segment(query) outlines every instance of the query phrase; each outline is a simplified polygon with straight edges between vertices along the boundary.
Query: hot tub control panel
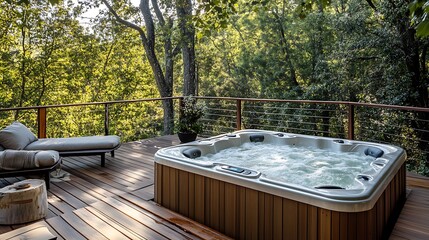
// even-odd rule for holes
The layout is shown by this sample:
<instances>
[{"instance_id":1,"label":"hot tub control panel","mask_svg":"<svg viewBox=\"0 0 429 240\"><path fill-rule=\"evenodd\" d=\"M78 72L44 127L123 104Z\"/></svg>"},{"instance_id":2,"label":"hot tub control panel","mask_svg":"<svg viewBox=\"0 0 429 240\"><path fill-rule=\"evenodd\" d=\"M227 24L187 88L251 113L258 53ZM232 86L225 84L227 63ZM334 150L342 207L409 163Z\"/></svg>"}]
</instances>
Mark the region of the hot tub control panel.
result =
<instances>
[{"instance_id":1,"label":"hot tub control panel","mask_svg":"<svg viewBox=\"0 0 429 240\"><path fill-rule=\"evenodd\" d=\"M246 171L242 168L230 166L222 166L221 168L225 170L231 171L237 173L241 173L245 174L244 172Z\"/></svg>"},{"instance_id":2,"label":"hot tub control panel","mask_svg":"<svg viewBox=\"0 0 429 240\"><path fill-rule=\"evenodd\" d=\"M223 172L241 176L246 177L252 178L256 178L260 176L260 172L248 169L242 168L240 167L227 165L219 164L216 168L216 170Z\"/></svg>"}]
</instances>

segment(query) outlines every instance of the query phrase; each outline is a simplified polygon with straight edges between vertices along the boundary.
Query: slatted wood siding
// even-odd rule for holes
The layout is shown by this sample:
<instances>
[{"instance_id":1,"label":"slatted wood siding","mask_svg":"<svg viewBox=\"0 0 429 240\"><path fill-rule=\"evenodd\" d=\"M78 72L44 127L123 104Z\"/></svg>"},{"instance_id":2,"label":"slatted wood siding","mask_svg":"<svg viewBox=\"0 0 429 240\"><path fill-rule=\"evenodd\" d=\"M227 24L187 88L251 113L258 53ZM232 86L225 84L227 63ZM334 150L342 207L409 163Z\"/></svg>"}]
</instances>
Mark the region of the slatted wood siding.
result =
<instances>
[{"instance_id":1,"label":"slatted wood siding","mask_svg":"<svg viewBox=\"0 0 429 240\"><path fill-rule=\"evenodd\" d=\"M236 185L158 164L155 164L155 201L163 206L199 222L236 239L387 239L394 225L398 215L405 201L405 180L407 174L403 165L370 211L352 213L332 211Z\"/></svg>"}]
</instances>

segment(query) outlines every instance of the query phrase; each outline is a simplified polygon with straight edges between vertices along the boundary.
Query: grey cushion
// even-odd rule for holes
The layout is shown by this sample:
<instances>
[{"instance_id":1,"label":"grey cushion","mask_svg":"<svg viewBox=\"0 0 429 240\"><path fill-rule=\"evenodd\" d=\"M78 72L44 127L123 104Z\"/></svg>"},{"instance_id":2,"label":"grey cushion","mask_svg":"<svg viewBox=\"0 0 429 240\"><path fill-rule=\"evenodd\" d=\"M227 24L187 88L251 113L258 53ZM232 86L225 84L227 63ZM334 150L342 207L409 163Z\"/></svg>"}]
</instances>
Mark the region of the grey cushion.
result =
<instances>
[{"instance_id":1,"label":"grey cushion","mask_svg":"<svg viewBox=\"0 0 429 240\"><path fill-rule=\"evenodd\" d=\"M59 161L60 157L58 152L54 151L35 151L13 150L7 149L0 152L0 170L15 170L40 168L48 167L52 166Z\"/></svg>"},{"instance_id":2,"label":"grey cushion","mask_svg":"<svg viewBox=\"0 0 429 240\"><path fill-rule=\"evenodd\" d=\"M120 145L120 137L113 135L108 136L94 136L82 137L60 138L50 138L40 139L28 145L25 149L28 150L55 150L61 152L79 151L88 150L100 150L104 149L108 150L110 149L114 149Z\"/></svg>"},{"instance_id":3,"label":"grey cushion","mask_svg":"<svg viewBox=\"0 0 429 240\"><path fill-rule=\"evenodd\" d=\"M36 166L41 167L48 167L52 166L58 162L60 158L59 155L60 154L56 151L50 150L46 151L39 151L35 156L35 162Z\"/></svg>"},{"instance_id":4,"label":"grey cushion","mask_svg":"<svg viewBox=\"0 0 429 240\"><path fill-rule=\"evenodd\" d=\"M10 125L0 131L0 143L4 148L9 149L19 150L23 149L29 144L37 140L37 138L27 127L20 123L16 121L17 122L14 122Z\"/></svg>"}]
</instances>

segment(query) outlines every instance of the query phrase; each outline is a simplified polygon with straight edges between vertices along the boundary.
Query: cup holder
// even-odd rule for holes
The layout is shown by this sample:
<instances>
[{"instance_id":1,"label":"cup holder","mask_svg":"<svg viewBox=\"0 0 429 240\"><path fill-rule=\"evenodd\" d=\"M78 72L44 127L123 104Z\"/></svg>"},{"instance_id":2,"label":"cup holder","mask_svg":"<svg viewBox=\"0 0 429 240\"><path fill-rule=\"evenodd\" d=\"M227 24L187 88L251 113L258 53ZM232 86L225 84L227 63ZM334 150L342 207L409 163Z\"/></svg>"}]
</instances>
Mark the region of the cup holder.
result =
<instances>
[{"instance_id":1,"label":"cup holder","mask_svg":"<svg viewBox=\"0 0 429 240\"><path fill-rule=\"evenodd\" d=\"M372 166L376 169L374 170L379 170L383 168L387 165L388 161L389 160L383 159L376 159L375 161L371 162L371 166Z\"/></svg>"},{"instance_id":2,"label":"cup holder","mask_svg":"<svg viewBox=\"0 0 429 240\"><path fill-rule=\"evenodd\" d=\"M356 179L362 182L367 182L373 180L373 177L372 176L360 174L360 175L357 176Z\"/></svg>"}]
</instances>

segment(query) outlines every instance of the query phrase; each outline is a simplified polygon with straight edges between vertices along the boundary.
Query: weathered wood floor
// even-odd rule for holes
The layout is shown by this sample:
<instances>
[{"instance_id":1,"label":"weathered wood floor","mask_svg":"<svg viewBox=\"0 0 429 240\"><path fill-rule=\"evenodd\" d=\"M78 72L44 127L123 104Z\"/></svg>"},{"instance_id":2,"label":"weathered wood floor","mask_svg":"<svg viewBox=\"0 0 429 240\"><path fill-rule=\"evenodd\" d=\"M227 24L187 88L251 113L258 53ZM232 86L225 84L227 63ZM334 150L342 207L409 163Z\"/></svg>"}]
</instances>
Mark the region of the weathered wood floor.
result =
<instances>
[{"instance_id":1,"label":"weathered wood floor","mask_svg":"<svg viewBox=\"0 0 429 240\"><path fill-rule=\"evenodd\" d=\"M60 239L220 239L225 237L197 223L184 218L179 215L164 208L158 206L152 201L154 193L154 171L153 154L160 148L178 143L176 136L166 136L129 143L125 143L116 151L115 158L106 155L106 167L99 167L99 156L83 157L70 157L64 158L63 169L70 174L69 177L57 182L52 181L48 195L49 207L49 213L45 219L26 225L0 226L0 239L8 239L40 226L45 226ZM429 239L429 179L411 175L407 177L409 186L412 190L391 235L391 239ZM24 178L0 178L0 188Z\"/></svg>"},{"instance_id":2,"label":"weathered wood floor","mask_svg":"<svg viewBox=\"0 0 429 240\"><path fill-rule=\"evenodd\" d=\"M28 225L0 226L0 239L8 239L40 226L45 226L60 239L222 239L226 237L206 227L159 206L152 201L154 194L154 170L153 155L159 148L178 144L176 136L165 136L160 138L143 140L139 142L125 143L115 152L115 159L106 154L106 167L100 167L100 156L82 157L68 157L63 159L63 170L70 173L69 180L57 182L51 180L51 187L48 193L49 211L48 216L44 219ZM0 178L0 188L25 178Z\"/></svg>"}]
</instances>

